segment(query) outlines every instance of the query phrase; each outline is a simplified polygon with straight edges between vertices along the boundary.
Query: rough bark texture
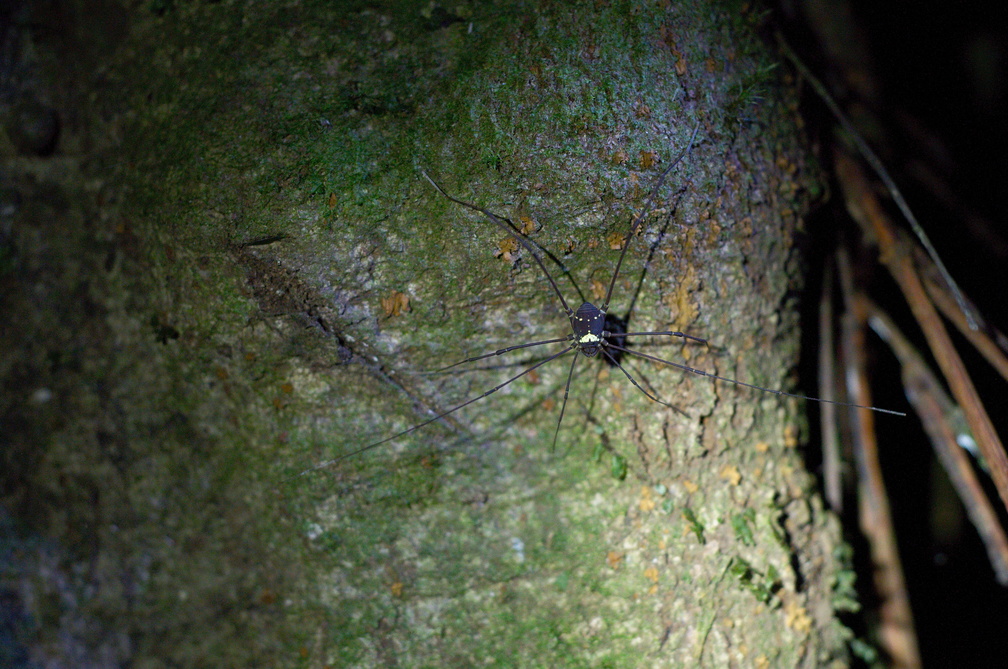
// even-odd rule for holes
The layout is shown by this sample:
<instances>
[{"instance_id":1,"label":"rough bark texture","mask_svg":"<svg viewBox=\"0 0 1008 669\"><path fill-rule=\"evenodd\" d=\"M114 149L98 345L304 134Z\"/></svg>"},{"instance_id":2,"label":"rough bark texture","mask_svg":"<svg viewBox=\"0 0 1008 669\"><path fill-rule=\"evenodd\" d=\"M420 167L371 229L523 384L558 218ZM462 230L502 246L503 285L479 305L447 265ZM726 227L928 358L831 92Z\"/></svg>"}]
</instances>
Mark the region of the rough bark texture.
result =
<instances>
[{"instance_id":1,"label":"rough bark texture","mask_svg":"<svg viewBox=\"0 0 1008 669\"><path fill-rule=\"evenodd\" d=\"M679 410L656 405L599 360L579 360L556 451L550 449L571 358L551 363L439 423L302 477L299 472L404 429L501 383L524 366L442 375L422 374L470 356L570 332L556 298L525 249L508 254L505 236L487 220L448 202L418 176L422 166L457 196L536 227L531 237L565 264L571 277L547 263L574 309L580 302L570 278L597 304L613 272L620 241L656 177L701 125L692 152L672 173L626 258L611 307L634 331L678 329L709 340L710 346L637 338L631 345L653 355L767 387L784 388L797 351L793 241L815 182L799 142L793 110L755 33L759 17L737 6L643 2L452 4L212 3L138 8L113 60L90 85L113 92L92 119L123 147L97 150L80 206L45 213L42 196L18 221L17 267L4 276L8 321L3 344L19 353L4 365L5 504L34 531L19 535L30 556L8 580L38 602L36 649L56 656L81 648L147 666L182 664L328 666L820 666L846 663L846 631L834 616L849 594L836 525L824 512L798 452L797 403L636 360L626 370ZM531 360L536 349L488 363ZM38 284L61 299L38 301ZM409 310L393 309L399 293L409 298Z\"/></svg>"}]
</instances>

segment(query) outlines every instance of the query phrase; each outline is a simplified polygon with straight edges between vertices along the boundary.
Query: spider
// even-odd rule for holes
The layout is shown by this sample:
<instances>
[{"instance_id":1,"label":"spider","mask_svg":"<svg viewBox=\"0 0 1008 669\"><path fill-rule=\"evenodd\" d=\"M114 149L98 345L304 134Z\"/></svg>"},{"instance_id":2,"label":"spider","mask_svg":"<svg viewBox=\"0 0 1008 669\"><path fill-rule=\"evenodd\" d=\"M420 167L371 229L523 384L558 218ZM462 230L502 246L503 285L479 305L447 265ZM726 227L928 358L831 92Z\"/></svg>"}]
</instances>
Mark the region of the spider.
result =
<instances>
[{"instance_id":1,"label":"spider","mask_svg":"<svg viewBox=\"0 0 1008 669\"><path fill-rule=\"evenodd\" d=\"M634 219L623 241L622 248L602 303L599 307L585 300L576 310L571 308L545 264L534 243L509 219L449 194L422 169L421 174L438 192L452 202L482 214L525 248L539 267L559 301L570 323L571 333L565 336L510 346L462 360L447 367L443 371L481 360L504 355L514 351L553 344L566 344L564 348L533 364L499 384L425 421L316 466L305 472L323 468L373 449L418 430L490 395L539 368L570 353L574 353L565 383L563 400L553 437L555 447L566 408L575 367L580 357L594 358L600 356L609 364L619 369L632 385L651 400L677 411L681 410L645 389L621 364L622 355L627 355L676 368L689 373L771 394L901 416L905 413L887 409L819 398L767 388L722 376L625 347L627 337L675 337L707 345L706 340L677 331L626 332L622 325L625 321L609 314L610 301L624 259L631 242L669 173L690 151L699 128L697 124L692 133L687 146L659 176L642 209ZM566 269L547 251L539 247L541 251Z\"/></svg>"}]
</instances>

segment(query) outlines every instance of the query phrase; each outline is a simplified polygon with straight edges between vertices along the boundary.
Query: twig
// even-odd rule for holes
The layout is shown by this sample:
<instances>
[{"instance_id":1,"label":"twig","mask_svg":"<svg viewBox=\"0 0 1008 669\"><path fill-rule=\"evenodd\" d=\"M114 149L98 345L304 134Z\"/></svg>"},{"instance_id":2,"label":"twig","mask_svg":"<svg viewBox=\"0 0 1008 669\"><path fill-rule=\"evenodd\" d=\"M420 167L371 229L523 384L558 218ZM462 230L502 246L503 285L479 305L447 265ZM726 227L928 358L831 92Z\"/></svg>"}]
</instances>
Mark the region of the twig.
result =
<instances>
[{"instance_id":1,"label":"twig","mask_svg":"<svg viewBox=\"0 0 1008 669\"><path fill-rule=\"evenodd\" d=\"M987 550L988 556L1000 584L1008 586L1008 539L993 507L983 490L969 458L960 444L960 439L969 436L956 429L957 418L961 417L961 409L952 402L933 373L928 368L923 359L887 315L866 297L861 297L869 316L869 325L887 344L900 361L907 397L913 404L930 439L937 455Z\"/></svg>"},{"instance_id":2,"label":"twig","mask_svg":"<svg viewBox=\"0 0 1008 669\"><path fill-rule=\"evenodd\" d=\"M907 588L902 568L888 499L879 460L873 413L863 410L849 412L853 424L852 439L858 476L858 504L861 529L870 544L875 588L881 602L879 609L881 641L891 660L890 666L905 669L919 668L921 663ZM849 261L843 247L836 254L846 310L842 319L842 343L845 363L848 396L855 402L870 402L871 398L865 376L864 345L867 315L855 297Z\"/></svg>"},{"instance_id":3,"label":"twig","mask_svg":"<svg viewBox=\"0 0 1008 669\"><path fill-rule=\"evenodd\" d=\"M868 182L857 163L839 151L835 160L837 176L845 195L845 203L850 214L868 236L875 239L880 251L880 258L899 285L957 402L963 409L981 453L989 465L992 478L1004 505L1008 510L1008 458L993 425L937 311L928 296L912 262L912 242L904 236L900 236L882 209Z\"/></svg>"},{"instance_id":4,"label":"twig","mask_svg":"<svg viewBox=\"0 0 1008 669\"><path fill-rule=\"evenodd\" d=\"M984 320L982 315L974 313L978 320L979 327L975 329L969 328L962 313L947 289L935 275L937 271L925 255L919 253L916 262L921 269L922 278L928 294L942 312L988 361L1007 382L1008 380L1008 358L1005 354L1007 342L1003 334Z\"/></svg>"}]
</instances>

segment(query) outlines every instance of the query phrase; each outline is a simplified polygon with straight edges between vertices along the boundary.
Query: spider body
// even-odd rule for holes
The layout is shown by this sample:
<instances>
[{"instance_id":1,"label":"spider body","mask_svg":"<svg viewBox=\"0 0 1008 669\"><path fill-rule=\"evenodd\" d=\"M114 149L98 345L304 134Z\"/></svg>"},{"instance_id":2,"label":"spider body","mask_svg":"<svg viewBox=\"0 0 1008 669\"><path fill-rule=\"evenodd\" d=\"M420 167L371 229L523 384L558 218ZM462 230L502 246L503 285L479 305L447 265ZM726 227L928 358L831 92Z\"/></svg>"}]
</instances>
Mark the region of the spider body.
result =
<instances>
[{"instance_id":1,"label":"spider body","mask_svg":"<svg viewBox=\"0 0 1008 669\"><path fill-rule=\"evenodd\" d=\"M573 314L570 319L576 350L587 357L595 357L603 347L607 344L606 340L611 334L604 329L607 321L605 312L590 303L584 302Z\"/></svg>"}]
</instances>

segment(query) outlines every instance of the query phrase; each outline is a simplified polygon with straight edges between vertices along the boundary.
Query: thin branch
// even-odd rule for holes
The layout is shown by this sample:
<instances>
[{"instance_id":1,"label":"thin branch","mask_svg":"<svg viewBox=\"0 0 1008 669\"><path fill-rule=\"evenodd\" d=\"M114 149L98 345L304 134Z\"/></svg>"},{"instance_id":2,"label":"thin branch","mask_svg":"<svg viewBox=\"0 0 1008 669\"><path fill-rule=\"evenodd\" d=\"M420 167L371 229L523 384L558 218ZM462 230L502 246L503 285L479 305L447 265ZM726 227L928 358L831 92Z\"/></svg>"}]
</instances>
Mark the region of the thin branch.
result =
<instances>
[{"instance_id":1,"label":"thin branch","mask_svg":"<svg viewBox=\"0 0 1008 669\"><path fill-rule=\"evenodd\" d=\"M992 478L1004 505L1008 510L1008 457L965 367L934 305L930 300L912 261L913 256L912 243L905 235L901 236L883 211L869 183L857 163L847 155L839 152L836 157L836 173L844 192L847 209L869 238L876 239L880 252L880 257L900 287L958 404L962 407L979 448L990 468Z\"/></svg>"},{"instance_id":2,"label":"thin branch","mask_svg":"<svg viewBox=\"0 0 1008 669\"><path fill-rule=\"evenodd\" d=\"M860 297L869 315L869 325L887 344L900 361L906 394L917 412L939 459L987 550L988 556L999 583L1008 586L1008 539L963 447L960 440L973 438L960 427L966 422L962 419L962 410L954 404L920 355L887 315L880 308L865 297Z\"/></svg>"},{"instance_id":3,"label":"thin branch","mask_svg":"<svg viewBox=\"0 0 1008 669\"><path fill-rule=\"evenodd\" d=\"M858 476L858 506L861 529L870 544L875 587L881 602L879 608L881 641L891 660L890 666L902 669L915 669L921 666L911 607L896 540L889 502L881 470L873 413L860 410L848 412L853 425L852 440ZM866 314L854 298L855 293L847 254L842 247L838 252L838 266L846 309L841 320L842 342L845 364L848 396L856 402L868 404L871 400L864 359Z\"/></svg>"}]
</instances>

